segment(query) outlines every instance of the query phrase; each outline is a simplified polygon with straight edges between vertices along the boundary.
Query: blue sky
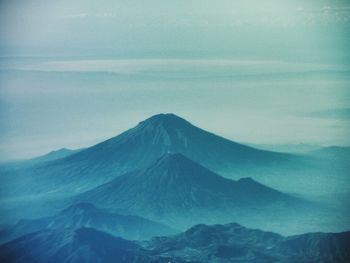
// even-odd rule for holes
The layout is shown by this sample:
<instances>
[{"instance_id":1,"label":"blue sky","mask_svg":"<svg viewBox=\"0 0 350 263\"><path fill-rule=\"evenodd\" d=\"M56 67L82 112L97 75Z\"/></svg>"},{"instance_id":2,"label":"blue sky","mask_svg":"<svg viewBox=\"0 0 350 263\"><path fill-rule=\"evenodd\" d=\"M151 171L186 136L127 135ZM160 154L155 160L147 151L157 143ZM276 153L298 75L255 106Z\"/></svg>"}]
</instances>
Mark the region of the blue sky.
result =
<instances>
[{"instance_id":1,"label":"blue sky","mask_svg":"<svg viewBox=\"0 0 350 263\"><path fill-rule=\"evenodd\" d=\"M0 133L1 159L25 158L63 147L76 148L91 145L121 132L153 114L164 112L173 112L186 118L200 126L236 141L267 144L306 143L325 145L348 145L350 85L349 44L350 5L343 1L233 1L177 1L149 1L147 5L138 1L59 1L42 1L38 0L20 1L1 1L0 16L0 112L1 118Z\"/></svg>"}]
</instances>

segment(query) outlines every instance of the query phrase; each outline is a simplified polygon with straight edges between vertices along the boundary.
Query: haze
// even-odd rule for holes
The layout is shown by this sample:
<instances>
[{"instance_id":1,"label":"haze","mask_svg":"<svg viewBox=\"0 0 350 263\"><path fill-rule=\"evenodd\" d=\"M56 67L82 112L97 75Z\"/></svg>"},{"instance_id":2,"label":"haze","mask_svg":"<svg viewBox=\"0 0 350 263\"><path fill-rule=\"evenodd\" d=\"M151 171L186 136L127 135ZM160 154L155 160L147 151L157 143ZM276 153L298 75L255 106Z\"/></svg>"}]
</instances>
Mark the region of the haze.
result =
<instances>
[{"instance_id":1,"label":"haze","mask_svg":"<svg viewBox=\"0 0 350 263\"><path fill-rule=\"evenodd\" d=\"M236 141L260 144L292 144L301 143L321 145L350 145L348 133L350 128L349 86L350 82L349 46L350 5L343 1L248 1L184 1L168 2L153 0L142 4L137 1L63 1L0 1L0 145L1 149L0 160L26 158L64 147L74 148L85 147L116 135L155 113L172 112L187 119L196 125Z\"/></svg>"}]
</instances>

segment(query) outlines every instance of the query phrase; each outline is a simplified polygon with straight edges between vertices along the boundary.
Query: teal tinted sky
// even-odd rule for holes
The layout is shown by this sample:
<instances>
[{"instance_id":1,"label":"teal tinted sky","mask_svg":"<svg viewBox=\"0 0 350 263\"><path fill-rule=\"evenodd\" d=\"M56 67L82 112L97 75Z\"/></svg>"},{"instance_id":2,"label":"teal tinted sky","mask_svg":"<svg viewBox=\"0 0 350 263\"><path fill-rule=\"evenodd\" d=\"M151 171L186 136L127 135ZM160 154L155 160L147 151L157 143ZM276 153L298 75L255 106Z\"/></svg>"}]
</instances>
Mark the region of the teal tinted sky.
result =
<instances>
[{"instance_id":1,"label":"teal tinted sky","mask_svg":"<svg viewBox=\"0 0 350 263\"><path fill-rule=\"evenodd\" d=\"M350 128L349 98L350 68L349 51L350 5L345 1L215 1L148 1L146 5L140 1L67 1L20 0L8 1L0 2L0 69L1 159L28 157L62 147L80 147L90 145L119 133L153 114L164 112L173 112L204 128L234 140L243 142L271 144L290 143L307 143L323 145L349 145L348 132Z\"/></svg>"}]
</instances>

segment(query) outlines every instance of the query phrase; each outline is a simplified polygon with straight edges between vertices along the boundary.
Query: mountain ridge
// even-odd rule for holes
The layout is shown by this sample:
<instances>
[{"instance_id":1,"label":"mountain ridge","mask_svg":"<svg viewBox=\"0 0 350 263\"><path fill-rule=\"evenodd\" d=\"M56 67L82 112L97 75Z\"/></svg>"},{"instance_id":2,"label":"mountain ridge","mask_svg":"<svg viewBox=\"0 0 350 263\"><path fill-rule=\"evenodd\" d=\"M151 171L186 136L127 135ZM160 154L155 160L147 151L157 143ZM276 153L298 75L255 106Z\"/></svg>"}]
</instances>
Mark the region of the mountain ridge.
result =
<instances>
[{"instance_id":1,"label":"mountain ridge","mask_svg":"<svg viewBox=\"0 0 350 263\"><path fill-rule=\"evenodd\" d=\"M290 263L299 262L325 262L330 263L347 262L350 258L350 253L348 249L348 245L350 240L350 232L334 233L310 233L299 235L286 237L272 232L263 231L258 229L250 229L236 223L231 223L227 224L205 225L203 224L194 226L182 233L169 237L155 237L144 246L158 255L162 255L170 257L182 257L194 262L251 262L286 262Z\"/></svg>"},{"instance_id":2,"label":"mountain ridge","mask_svg":"<svg viewBox=\"0 0 350 263\"><path fill-rule=\"evenodd\" d=\"M105 183L125 173L147 167L161 156L169 152L180 153L221 175L231 178L247 177L258 174L265 173L277 165L289 163L290 159L297 158L292 155L259 150L231 141L201 129L174 114L159 114L142 121L136 126L114 137L90 147L78 151L65 157L47 162L38 163L32 167L24 169L16 169L16 174L23 177L23 182L29 177L36 177L35 192L51 191L80 192L88 190ZM32 189L24 185L20 192L26 193ZM11 169L5 172L11 177Z\"/></svg>"},{"instance_id":3,"label":"mountain ridge","mask_svg":"<svg viewBox=\"0 0 350 263\"><path fill-rule=\"evenodd\" d=\"M222 175L235 178L237 169L245 176L251 176L254 172L248 172L257 167L266 167L262 171L271 165L275 166L282 163L289 162L290 158L298 158L292 154L280 153L256 149L227 139L204 130L193 125L185 119L181 118L174 114L157 114L141 122L136 126L118 135L75 154L66 157L56 162L57 165L67 162L71 164L78 163L83 167L93 165L92 169L83 169L88 175L90 170L102 170L107 178L109 179L133 170L141 169L151 164L161 156L167 152L180 153L214 171Z\"/></svg>"},{"instance_id":4,"label":"mountain ridge","mask_svg":"<svg viewBox=\"0 0 350 263\"><path fill-rule=\"evenodd\" d=\"M163 224L146 219L139 216L119 214L105 209L98 208L90 203L84 202L86 203L76 203L64 209L52 216L28 220L23 219L18 221L15 225L9 226L3 229L0 240L3 243L25 234L46 229L50 230L67 228L76 229L84 227L91 227L108 233L112 235L132 240L141 239L148 239L151 237L158 235L168 235L178 232L178 231Z\"/></svg>"},{"instance_id":5,"label":"mountain ridge","mask_svg":"<svg viewBox=\"0 0 350 263\"><path fill-rule=\"evenodd\" d=\"M282 203L288 206L293 206L303 201L265 186L250 178L246 178L236 181L224 178L178 153L170 153L164 155L147 168L120 176L109 182L79 195L73 198L74 202L90 201L98 205L102 204L106 207L117 209L123 209L132 213L143 215L151 219L167 223L177 221L184 222L193 220L197 222L199 216L210 220L211 214L216 216L226 214L232 216L232 211L247 211L253 208L261 211L266 208L279 207Z\"/></svg>"},{"instance_id":6,"label":"mountain ridge","mask_svg":"<svg viewBox=\"0 0 350 263\"><path fill-rule=\"evenodd\" d=\"M288 263L307 262L347 263L350 259L350 253L348 249L350 238L350 232L334 233L310 233L294 236L282 236L278 234L257 229L251 229L235 223L220 225L196 225L179 234L171 236L156 237L146 242L134 242L115 237L100 231L89 228L50 230L44 230L28 234L0 246L0 261L10 263L35 262L39 263L58 262L75 263L84 262L106 262L162 263L167 262L181 263L186 262L199 263L210 262L225 263L229 262L256 263L284 262Z\"/></svg>"},{"instance_id":7,"label":"mountain ridge","mask_svg":"<svg viewBox=\"0 0 350 263\"><path fill-rule=\"evenodd\" d=\"M137 262L149 262L143 252L142 248L133 242L112 236L103 232L88 228L69 229L44 230L28 234L21 237L10 242L0 246L0 261L9 263L30 262L54 263L63 262L71 263L88 262L98 262L111 263L118 259L118 262L134 262L142 256Z\"/></svg>"}]
</instances>

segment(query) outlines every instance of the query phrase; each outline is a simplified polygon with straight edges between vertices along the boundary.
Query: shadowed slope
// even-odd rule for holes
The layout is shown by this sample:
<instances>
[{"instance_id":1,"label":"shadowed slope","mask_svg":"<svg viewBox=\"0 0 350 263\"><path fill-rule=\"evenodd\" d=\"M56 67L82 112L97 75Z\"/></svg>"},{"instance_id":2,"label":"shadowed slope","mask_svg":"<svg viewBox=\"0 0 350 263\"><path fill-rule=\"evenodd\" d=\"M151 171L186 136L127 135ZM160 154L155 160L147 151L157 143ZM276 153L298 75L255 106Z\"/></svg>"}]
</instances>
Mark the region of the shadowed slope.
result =
<instances>
[{"instance_id":1,"label":"shadowed slope","mask_svg":"<svg viewBox=\"0 0 350 263\"><path fill-rule=\"evenodd\" d=\"M10 263L54 263L101 262L105 263L114 262L124 262L143 263L148 262L161 263L168 262L181 263L185 262L200 263L209 262L226 263L230 262L251 263L265 263L278 262L293 263L297 262L320 263L347 263L350 259L349 245L350 237L350 232L336 233L310 233L302 235L286 237L270 232L247 228L235 223L221 225L197 225L178 235L166 237L157 237L147 242L137 243L113 237L107 234L91 229L84 228L76 230L66 229L36 232L23 236L0 247L0 261Z\"/></svg>"},{"instance_id":2,"label":"shadowed slope","mask_svg":"<svg viewBox=\"0 0 350 263\"><path fill-rule=\"evenodd\" d=\"M288 209L301 201L290 196L262 185L249 178L241 179L237 181L223 178L180 154L165 154L149 167L140 171L126 174L115 179L108 183L77 196L76 200L92 202L96 204L117 209L124 209L133 213L154 219L167 221L186 222L192 224L200 220L213 220L218 217L225 218L243 213L254 213L284 206Z\"/></svg>"},{"instance_id":3,"label":"shadowed slope","mask_svg":"<svg viewBox=\"0 0 350 263\"><path fill-rule=\"evenodd\" d=\"M78 229L82 227L91 227L111 234L115 236L133 240L136 239L148 239L154 236L165 235L176 233L177 231L162 224L158 223L136 216L122 215L111 212L105 209L99 209L89 203L78 203L67 208L53 216L31 220L20 220L18 223L3 230L1 237L2 242L16 238L25 234L46 229L62 229L67 228L74 229Z\"/></svg>"},{"instance_id":4,"label":"shadowed slope","mask_svg":"<svg viewBox=\"0 0 350 263\"><path fill-rule=\"evenodd\" d=\"M92 262L102 262L106 263L123 262L127 263L132 262L150 262L143 255L142 249L134 243L120 238L116 238L102 232L97 231L93 229L82 228L75 230L68 229L50 230L42 231L29 234L15 240L4 245L0 246L0 261L10 263L32 263L37 262L44 263L57 263L64 262L69 263Z\"/></svg>"},{"instance_id":5,"label":"shadowed slope","mask_svg":"<svg viewBox=\"0 0 350 263\"><path fill-rule=\"evenodd\" d=\"M186 260L196 262L249 262L253 263L260 262L268 263L273 262L285 262L289 263L302 262L347 263L350 259L349 245L350 239L350 232L336 233L312 233L295 236L286 237L270 232L247 228L234 223L223 225L198 225L191 228L185 232L171 237L159 237L155 238L146 245L147 249L152 250L154 254L170 257L179 257L183 256Z\"/></svg>"}]
</instances>

